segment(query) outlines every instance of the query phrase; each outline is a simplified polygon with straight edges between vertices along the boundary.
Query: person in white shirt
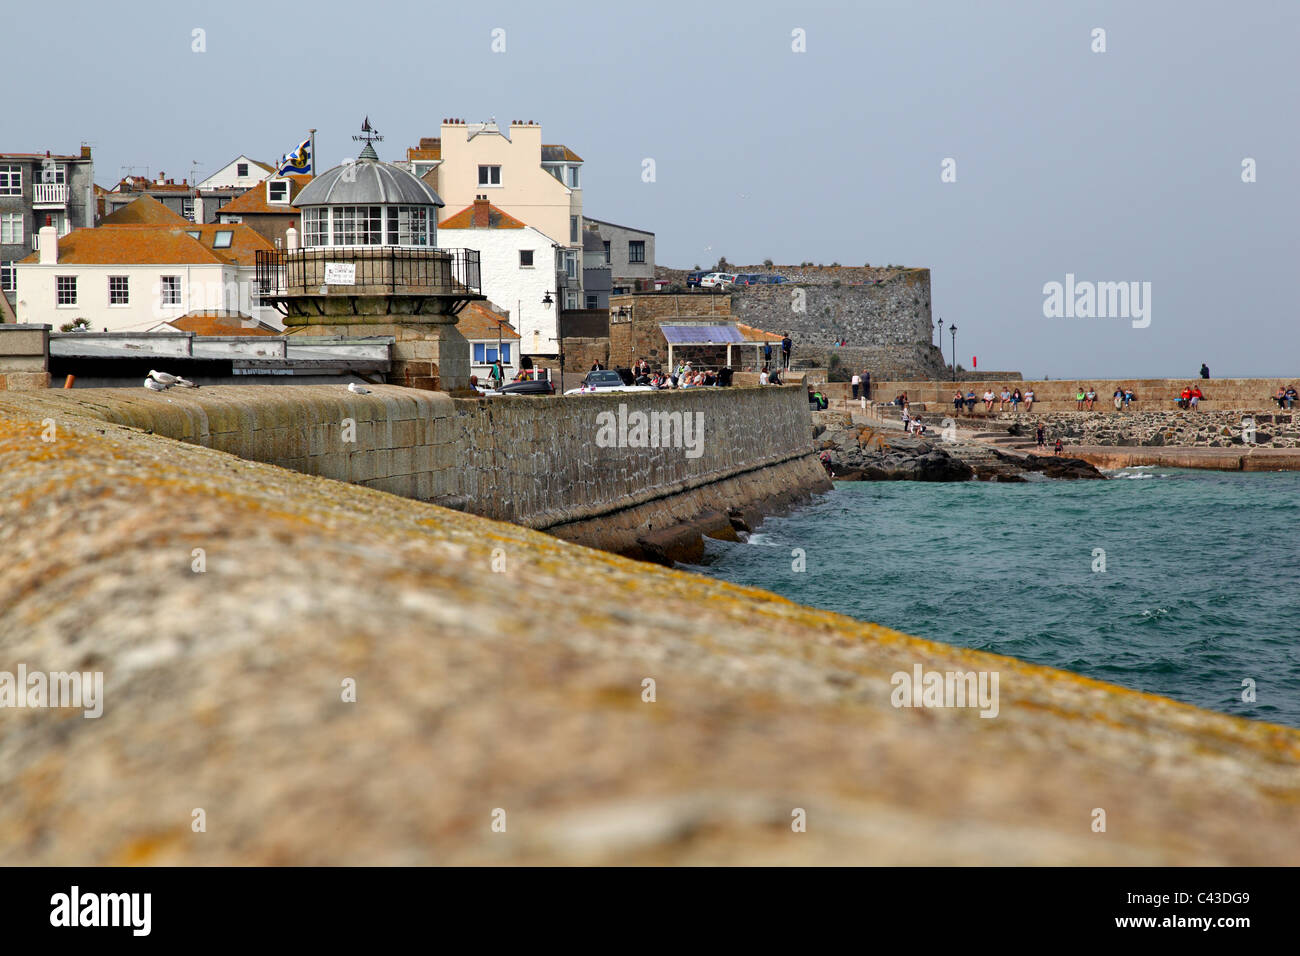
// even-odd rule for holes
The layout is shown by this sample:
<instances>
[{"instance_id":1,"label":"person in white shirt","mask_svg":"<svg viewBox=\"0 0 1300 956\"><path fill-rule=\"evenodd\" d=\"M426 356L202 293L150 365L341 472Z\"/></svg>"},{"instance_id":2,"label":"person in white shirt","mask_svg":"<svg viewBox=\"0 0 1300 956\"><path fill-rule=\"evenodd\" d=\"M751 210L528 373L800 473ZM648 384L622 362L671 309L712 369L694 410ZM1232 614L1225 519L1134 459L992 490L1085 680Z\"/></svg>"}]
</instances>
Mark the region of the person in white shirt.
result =
<instances>
[{"instance_id":1,"label":"person in white shirt","mask_svg":"<svg viewBox=\"0 0 1300 956\"><path fill-rule=\"evenodd\" d=\"M983 400L986 410L986 415L991 413L995 397L992 390L986 390L983 396Z\"/></svg>"},{"instance_id":2,"label":"person in white shirt","mask_svg":"<svg viewBox=\"0 0 1300 956\"><path fill-rule=\"evenodd\" d=\"M1024 400L1026 407L1026 413L1032 411L1033 403L1035 399L1035 395L1034 391L1031 387L1024 392Z\"/></svg>"},{"instance_id":3,"label":"person in white shirt","mask_svg":"<svg viewBox=\"0 0 1300 956\"><path fill-rule=\"evenodd\" d=\"M765 385L769 384L769 380L768 371L766 367L764 367L760 374L759 379L759 385Z\"/></svg>"},{"instance_id":4,"label":"person in white shirt","mask_svg":"<svg viewBox=\"0 0 1300 956\"><path fill-rule=\"evenodd\" d=\"M859 398L859 394L861 382L860 375L855 372L851 378L852 396L855 401Z\"/></svg>"}]
</instances>

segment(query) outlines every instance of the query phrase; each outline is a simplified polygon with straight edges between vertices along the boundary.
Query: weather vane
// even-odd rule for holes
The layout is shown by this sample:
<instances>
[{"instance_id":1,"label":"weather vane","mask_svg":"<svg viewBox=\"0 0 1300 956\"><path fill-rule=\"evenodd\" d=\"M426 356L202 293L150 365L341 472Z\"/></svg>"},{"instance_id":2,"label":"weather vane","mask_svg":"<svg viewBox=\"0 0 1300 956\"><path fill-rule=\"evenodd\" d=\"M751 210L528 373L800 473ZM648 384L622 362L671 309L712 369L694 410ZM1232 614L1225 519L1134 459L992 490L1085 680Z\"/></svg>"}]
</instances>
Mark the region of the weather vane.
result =
<instances>
[{"instance_id":1,"label":"weather vane","mask_svg":"<svg viewBox=\"0 0 1300 956\"><path fill-rule=\"evenodd\" d=\"M361 129L361 135L355 135L352 137L353 141L365 141L368 145L374 141L383 141L384 137L377 132L372 126L369 121L368 116L366 116Z\"/></svg>"}]
</instances>

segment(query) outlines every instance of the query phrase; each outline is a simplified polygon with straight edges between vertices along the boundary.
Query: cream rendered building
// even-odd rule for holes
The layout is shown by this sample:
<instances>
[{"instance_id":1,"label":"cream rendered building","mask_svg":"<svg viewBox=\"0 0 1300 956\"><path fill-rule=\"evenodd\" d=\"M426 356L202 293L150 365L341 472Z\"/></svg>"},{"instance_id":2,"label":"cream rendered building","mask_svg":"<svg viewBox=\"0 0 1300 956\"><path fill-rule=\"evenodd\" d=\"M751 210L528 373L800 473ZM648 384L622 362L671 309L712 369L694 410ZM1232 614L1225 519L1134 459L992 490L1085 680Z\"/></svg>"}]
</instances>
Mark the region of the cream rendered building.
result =
<instances>
[{"instance_id":1,"label":"cream rendered building","mask_svg":"<svg viewBox=\"0 0 1300 956\"><path fill-rule=\"evenodd\" d=\"M420 148L408 151L408 163L447 203L440 211L440 222L484 197L491 205L543 233L554 244L556 284L551 289L565 309L582 309L582 222L581 157L562 145L543 145L541 126L533 122L512 122L504 133L495 122L467 123L462 120L444 120L439 140L423 139Z\"/></svg>"}]
</instances>

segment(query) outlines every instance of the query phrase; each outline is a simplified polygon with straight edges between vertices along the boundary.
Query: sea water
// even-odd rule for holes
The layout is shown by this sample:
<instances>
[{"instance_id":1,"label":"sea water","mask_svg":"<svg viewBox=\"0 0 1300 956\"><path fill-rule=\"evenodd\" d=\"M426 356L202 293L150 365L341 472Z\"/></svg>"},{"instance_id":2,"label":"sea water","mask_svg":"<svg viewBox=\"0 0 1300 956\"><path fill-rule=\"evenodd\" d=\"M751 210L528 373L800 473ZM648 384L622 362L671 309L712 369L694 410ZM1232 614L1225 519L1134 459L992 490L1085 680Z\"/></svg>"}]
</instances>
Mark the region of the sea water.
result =
<instances>
[{"instance_id":1,"label":"sea water","mask_svg":"<svg viewBox=\"0 0 1300 956\"><path fill-rule=\"evenodd\" d=\"M1152 468L1111 471L1109 482L1036 480L1025 483L845 482L792 515L770 519L744 543L709 541L704 565L693 570L930 639L1003 654L1251 719L1300 726L1300 473L1234 473Z\"/></svg>"}]
</instances>

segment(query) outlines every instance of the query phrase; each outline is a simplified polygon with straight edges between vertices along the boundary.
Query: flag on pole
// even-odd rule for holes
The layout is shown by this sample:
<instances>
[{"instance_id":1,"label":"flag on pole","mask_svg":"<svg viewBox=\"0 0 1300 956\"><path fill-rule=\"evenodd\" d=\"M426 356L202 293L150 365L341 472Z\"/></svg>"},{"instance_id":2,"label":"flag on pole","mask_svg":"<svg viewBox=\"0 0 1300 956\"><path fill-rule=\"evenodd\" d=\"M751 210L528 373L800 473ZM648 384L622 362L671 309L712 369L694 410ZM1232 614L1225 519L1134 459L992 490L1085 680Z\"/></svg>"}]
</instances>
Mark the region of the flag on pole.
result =
<instances>
[{"instance_id":1,"label":"flag on pole","mask_svg":"<svg viewBox=\"0 0 1300 956\"><path fill-rule=\"evenodd\" d=\"M276 169L276 175L284 175L288 173L313 173L313 160L310 137L300 143L295 150L285 154L278 163Z\"/></svg>"}]
</instances>

